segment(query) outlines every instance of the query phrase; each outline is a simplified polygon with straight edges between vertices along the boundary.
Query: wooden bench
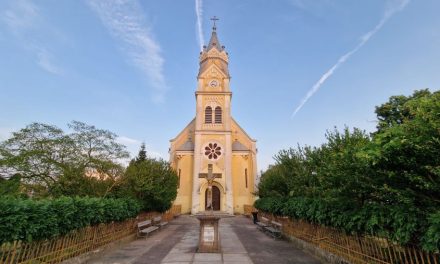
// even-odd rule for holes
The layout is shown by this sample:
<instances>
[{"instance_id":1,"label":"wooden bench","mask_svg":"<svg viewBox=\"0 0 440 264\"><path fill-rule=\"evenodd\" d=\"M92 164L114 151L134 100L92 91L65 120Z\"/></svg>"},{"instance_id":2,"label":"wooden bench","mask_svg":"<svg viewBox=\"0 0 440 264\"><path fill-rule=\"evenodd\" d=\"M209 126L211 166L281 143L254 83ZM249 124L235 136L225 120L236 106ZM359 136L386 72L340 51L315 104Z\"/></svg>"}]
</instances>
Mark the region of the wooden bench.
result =
<instances>
[{"instance_id":1,"label":"wooden bench","mask_svg":"<svg viewBox=\"0 0 440 264\"><path fill-rule=\"evenodd\" d=\"M260 230L264 231L264 228L269 226L269 222L270 222L268 218L267 220L267 218L263 216L264 217L261 217L260 221L256 222L257 226Z\"/></svg>"},{"instance_id":2,"label":"wooden bench","mask_svg":"<svg viewBox=\"0 0 440 264\"><path fill-rule=\"evenodd\" d=\"M274 239L276 238L280 238L281 236L282 223L277 222L275 221L271 221L269 226L264 227L264 230L270 234Z\"/></svg>"},{"instance_id":3,"label":"wooden bench","mask_svg":"<svg viewBox=\"0 0 440 264\"><path fill-rule=\"evenodd\" d=\"M154 217L153 220L153 221L155 225L156 226L161 228L167 225L169 223L165 221L162 222L162 216L156 216L158 217Z\"/></svg>"},{"instance_id":4,"label":"wooden bench","mask_svg":"<svg viewBox=\"0 0 440 264\"><path fill-rule=\"evenodd\" d=\"M143 236L147 236L154 231L159 229L159 227L153 225L151 220L148 220L140 222L137 225L138 231L137 235L139 236L137 237Z\"/></svg>"}]
</instances>

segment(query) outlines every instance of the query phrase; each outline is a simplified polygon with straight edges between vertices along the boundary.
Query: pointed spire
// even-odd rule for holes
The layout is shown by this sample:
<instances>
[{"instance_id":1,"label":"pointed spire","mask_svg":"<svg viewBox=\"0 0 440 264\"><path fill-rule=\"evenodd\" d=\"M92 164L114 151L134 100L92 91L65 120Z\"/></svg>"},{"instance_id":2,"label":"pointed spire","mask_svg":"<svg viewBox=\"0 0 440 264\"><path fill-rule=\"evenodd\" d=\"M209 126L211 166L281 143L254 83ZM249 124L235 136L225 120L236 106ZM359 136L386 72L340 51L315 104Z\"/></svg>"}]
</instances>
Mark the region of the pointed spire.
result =
<instances>
[{"instance_id":1,"label":"pointed spire","mask_svg":"<svg viewBox=\"0 0 440 264\"><path fill-rule=\"evenodd\" d=\"M215 15L214 17L210 19L213 21L212 34L208 45L206 49L208 51L212 49L212 48L216 48L218 51L222 51L224 47L222 46L221 45L218 39L216 31L216 21L219 20Z\"/></svg>"},{"instance_id":2,"label":"pointed spire","mask_svg":"<svg viewBox=\"0 0 440 264\"><path fill-rule=\"evenodd\" d=\"M211 20L213 21L213 29L212 27L213 31L216 31L216 21L217 21L220 19L215 16L210 19Z\"/></svg>"}]
</instances>

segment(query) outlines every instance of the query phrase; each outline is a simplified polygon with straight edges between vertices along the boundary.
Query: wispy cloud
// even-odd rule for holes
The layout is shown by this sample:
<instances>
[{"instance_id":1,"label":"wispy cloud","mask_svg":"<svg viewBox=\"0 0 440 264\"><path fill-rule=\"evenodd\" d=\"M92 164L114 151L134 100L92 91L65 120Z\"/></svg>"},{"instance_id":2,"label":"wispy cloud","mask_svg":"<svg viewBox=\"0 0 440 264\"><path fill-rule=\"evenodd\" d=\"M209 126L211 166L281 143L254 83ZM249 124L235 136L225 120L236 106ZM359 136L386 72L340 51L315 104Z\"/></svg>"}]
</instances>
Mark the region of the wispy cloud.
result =
<instances>
[{"instance_id":1,"label":"wispy cloud","mask_svg":"<svg viewBox=\"0 0 440 264\"><path fill-rule=\"evenodd\" d=\"M14 1L10 8L4 11L3 20L8 26L11 31L16 34L20 34L23 31L28 30L35 26L35 22L40 17L38 8L32 3L28 1L24 0L20 0L18 1Z\"/></svg>"},{"instance_id":2,"label":"wispy cloud","mask_svg":"<svg viewBox=\"0 0 440 264\"><path fill-rule=\"evenodd\" d=\"M150 28L148 26L140 5L138 1L116 0L95 0L87 2L99 17L105 26L116 39L120 40L124 44L122 48L128 55L133 64L137 66L147 77L154 91L153 98L154 102L163 102L167 87L163 71L164 59L161 54L161 48L159 44L154 38Z\"/></svg>"},{"instance_id":3,"label":"wispy cloud","mask_svg":"<svg viewBox=\"0 0 440 264\"><path fill-rule=\"evenodd\" d=\"M202 26L203 14L203 8L202 4L203 4L202 0L195 0L195 8L197 20L197 34L200 47L200 50L203 50L203 46L204 42L203 37L203 30Z\"/></svg>"},{"instance_id":4,"label":"wispy cloud","mask_svg":"<svg viewBox=\"0 0 440 264\"><path fill-rule=\"evenodd\" d=\"M142 142L139 140L131 138L125 136L121 136L117 138L117 142L118 142L125 145L131 145L133 144L138 145L140 146Z\"/></svg>"},{"instance_id":5,"label":"wispy cloud","mask_svg":"<svg viewBox=\"0 0 440 264\"><path fill-rule=\"evenodd\" d=\"M44 49L40 49L37 53L37 58L38 58L37 62L42 68L48 72L59 75L63 72L62 71L58 66L53 63L54 59L53 60L53 55L46 50Z\"/></svg>"},{"instance_id":6,"label":"wispy cloud","mask_svg":"<svg viewBox=\"0 0 440 264\"><path fill-rule=\"evenodd\" d=\"M330 0L316 0L312 1L308 0L289 0L289 3L295 7L301 10L308 11L316 11L324 8L328 6L328 5L332 5L332 1Z\"/></svg>"},{"instance_id":7,"label":"wispy cloud","mask_svg":"<svg viewBox=\"0 0 440 264\"><path fill-rule=\"evenodd\" d=\"M116 141L121 144L125 145L130 153L130 157L135 157L138 153L142 142L141 140L135 139L129 137L123 136L119 136ZM148 156L152 157L153 158L159 158L164 159L164 155L152 149L151 145L146 144L146 149ZM121 161L127 166L130 160L128 159L129 160L125 160ZM0 137L1 135L1 128L0 130Z\"/></svg>"},{"instance_id":8,"label":"wispy cloud","mask_svg":"<svg viewBox=\"0 0 440 264\"><path fill-rule=\"evenodd\" d=\"M306 103L321 87L329 77L333 75L336 70L355 53L365 45L384 25L396 12L400 11L406 7L410 0L400 0L396 1L392 1L386 9L381 19L377 25L370 31L365 34L360 38L360 43L356 47L339 58L339 59L330 69L326 71L307 93L305 97L301 100L300 104L296 107L292 114L292 118L297 114Z\"/></svg>"},{"instance_id":9,"label":"wispy cloud","mask_svg":"<svg viewBox=\"0 0 440 264\"><path fill-rule=\"evenodd\" d=\"M38 7L33 3L27 0L12 1L11 5L3 12L2 19L12 33L22 44L25 49L31 52L35 55L37 64L44 70L52 74L60 75L62 72L61 68L54 63L54 55L41 43L37 41L35 36L38 36L40 32L47 30L44 24L44 20Z\"/></svg>"}]
</instances>

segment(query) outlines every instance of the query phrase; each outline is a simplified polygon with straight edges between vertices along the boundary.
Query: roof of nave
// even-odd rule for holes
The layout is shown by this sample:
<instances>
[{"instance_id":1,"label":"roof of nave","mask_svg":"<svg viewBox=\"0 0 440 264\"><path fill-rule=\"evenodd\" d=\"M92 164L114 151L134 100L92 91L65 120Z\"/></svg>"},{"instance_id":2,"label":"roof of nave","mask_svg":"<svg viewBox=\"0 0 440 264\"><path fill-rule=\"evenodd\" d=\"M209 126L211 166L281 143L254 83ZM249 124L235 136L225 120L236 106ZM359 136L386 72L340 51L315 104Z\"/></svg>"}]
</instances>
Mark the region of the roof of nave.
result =
<instances>
[{"instance_id":1,"label":"roof of nave","mask_svg":"<svg viewBox=\"0 0 440 264\"><path fill-rule=\"evenodd\" d=\"M249 134L247 134L247 132L239 125L235 119L231 117L231 118L233 122L237 127L238 128L242 131L245 136L249 138L248 139L254 142L258 141L254 139L249 136Z\"/></svg>"},{"instance_id":2,"label":"roof of nave","mask_svg":"<svg viewBox=\"0 0 440 264\"><path fill-rule=\"evenodd\" d=\"M232 151L248 151L249 149L237 140L233 142L232 147Z\"/></svg>"},{"instance_id":3,"label":"roof of nave","mask_svg":"<svg viewBox=\"0 0 440 264\"><path fill-rule=\"evenodd\" d=\"M189 138L187 141L176 149L178 151L193 151L194 149L194 144Z\"/></svg>"},{"instance_id":4,"label":"roof of nave","mask_svg":"<svg viewBox=\"0 0 440 264\"><path fill-rule=\"evenodd\" d=\"M182 131L174 138L169 141L174 142L180 137L186 133L186 131L187 131L194 127L195 125L195 116Z\"/></svg>"}]
</instances>

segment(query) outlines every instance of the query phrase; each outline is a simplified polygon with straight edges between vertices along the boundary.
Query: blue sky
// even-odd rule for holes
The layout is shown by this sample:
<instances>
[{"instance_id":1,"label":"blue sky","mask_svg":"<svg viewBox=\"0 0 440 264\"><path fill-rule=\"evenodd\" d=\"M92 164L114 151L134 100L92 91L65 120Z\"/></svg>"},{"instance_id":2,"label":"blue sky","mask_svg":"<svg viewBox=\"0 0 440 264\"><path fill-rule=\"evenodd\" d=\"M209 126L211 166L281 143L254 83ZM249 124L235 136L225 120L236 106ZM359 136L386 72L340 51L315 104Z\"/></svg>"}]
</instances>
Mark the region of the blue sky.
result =
<instances>
[{"instance_id":1,"label":"blue sky","mask_svg":"<svg viewBox=\"0 0 440 264\"><path fill-rule=\"evenodd\" d=\"M346 125L372 131L375 127L374 107L386 101L389 96L401 94L410 95L414 89L429 88L436 91L440 86L440 0L374 0L357 1L343 0L223 0L104 1L6 0L0 3L0 140L8 138L10 133L36 121L55 125L65 129L71 120L78 120L115 132L134 154L143 140L150 154L168 159L169 140L178 134L194 116L196 79L201 35L207 43L211 30L210 17L217 15L220 19L217 24L220 42L225 45L230 57L231 88L233 92L232 115L250 135L257 140L259 169L265 169L279 150L298 145L318 145L325 142L325 130Z\"/></svg>"}]
</instances>

